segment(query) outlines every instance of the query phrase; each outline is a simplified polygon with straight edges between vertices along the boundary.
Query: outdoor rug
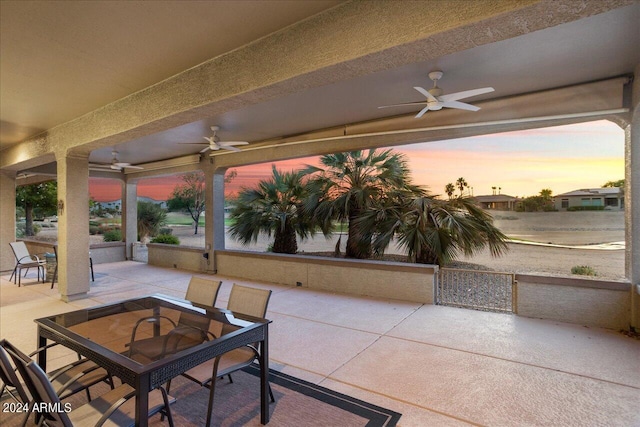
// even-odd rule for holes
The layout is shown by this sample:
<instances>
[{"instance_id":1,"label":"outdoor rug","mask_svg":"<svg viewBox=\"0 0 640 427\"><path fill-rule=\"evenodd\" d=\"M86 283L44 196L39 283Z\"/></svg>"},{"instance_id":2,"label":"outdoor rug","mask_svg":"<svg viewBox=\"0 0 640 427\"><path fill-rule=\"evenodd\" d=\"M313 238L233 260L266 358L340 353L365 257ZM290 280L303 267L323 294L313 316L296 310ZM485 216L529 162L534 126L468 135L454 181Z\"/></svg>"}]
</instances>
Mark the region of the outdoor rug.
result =
<instances>
[{"instance_id":1,"label":"outdoor rug","mask_svg":"<svg viewBox=\"0 0 640 427\"><path fill-rule=\"evenodd\" d=\"M335 426L346 427L357 426L378 427L395 427L402 414L400 414L279 372L270 370L270 383L277 402L270 404L271 419L268 425L275 427L328 427ZM217 382L212 425L228 427L243 426L260 426L259 368L254 365L232 375L234 383L230 383L227 377ZM170 394L177 399L171 409L176 427L205 426L209 390L182 377L177 377L172 382ZM0 415L0 426L18 426L22 417L8 417L6 413ZM87 402L83 392L64 401L72 403L72 407L77 407ZM161 421L157 414L149 420L152 427L168 426L167 420ZM92 394L96 395L108 390L108 386L102 384L92 389Z\"/></svg>"}]
</instances>

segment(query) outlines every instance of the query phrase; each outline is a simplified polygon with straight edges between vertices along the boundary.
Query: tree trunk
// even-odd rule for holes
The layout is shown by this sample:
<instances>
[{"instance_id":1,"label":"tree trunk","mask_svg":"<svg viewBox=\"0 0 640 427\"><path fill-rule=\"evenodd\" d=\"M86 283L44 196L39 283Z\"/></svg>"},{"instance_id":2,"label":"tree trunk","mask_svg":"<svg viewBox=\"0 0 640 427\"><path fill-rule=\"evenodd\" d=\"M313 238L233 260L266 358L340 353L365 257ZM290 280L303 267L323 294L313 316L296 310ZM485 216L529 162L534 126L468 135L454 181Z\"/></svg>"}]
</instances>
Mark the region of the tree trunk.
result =
<instances>
[{"instance_id":1,"label":"tree trunk","mask_svg":"<svg viewBox=\"0 0 640 427\"><path fill-rule=\"evenodd\" d=\"M27 203L25 206L25 236L34 236L33 223L33 205Z\"/></svg>"},{"instance_id":2,"label":"tree trunk","mask_svg":"<svg viewBox=\"0 0 640 427\"><path fill-rule=\"evenodd\" d=\"M297 240L295 230L291 225L288 220L285 224L284 230L279 227L276 229L274 242L273 247L273 252L277 253L296 254L298 249L297 246Z\"/></svg>"},{"instance_id":3,"label":"tree trunk","mask_svg":"<svg viewBox=\"0 0 640 427\"><path fill-rule=\"evenodd\" d=\"M352 210L353 213L349 216L348 233L348 239L347 239L345 255L347 258L366 259L370 258L372 254L372 246L371 242L372 236L371 232L362 232L362 230L356 231L352 225L354 220L359 216L359 211Z\"/></svg>"},{"instance_id":4,"label":"tree trunk","mask_svg":"<svg viewBox=\"0 0 640 427\"><path fill-rule=\"evenodd\" d=\"M439 265L438 258L432 249L427 247L422 247L419 255L416 255L416 263L426 264L430 264Z\"/></svg>"}]
</instances>

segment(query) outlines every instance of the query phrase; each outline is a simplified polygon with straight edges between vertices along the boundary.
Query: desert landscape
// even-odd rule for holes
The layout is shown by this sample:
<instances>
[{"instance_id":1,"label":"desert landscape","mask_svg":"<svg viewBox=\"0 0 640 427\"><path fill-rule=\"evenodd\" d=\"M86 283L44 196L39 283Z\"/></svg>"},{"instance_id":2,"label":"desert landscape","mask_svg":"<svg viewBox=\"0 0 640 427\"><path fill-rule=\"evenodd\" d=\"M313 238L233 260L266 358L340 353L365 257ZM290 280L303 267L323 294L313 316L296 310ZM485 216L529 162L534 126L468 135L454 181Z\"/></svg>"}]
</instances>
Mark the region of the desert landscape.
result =
<instances>
[{"instance_id":1,"label":"desert landscape","mask_svg":"<svg viewBox=\"0 0 640 427\"><path fill-rule=\"evenodd\" d=\"M571 276L571 268L575 266L587 266L592 268L600 279L620 280L625 278L625 256L624 245L625 235L624 212L620 211L548 212L525 213L492 211L496 226L512 239L507 253L502 257L492 258L487 249L470 258L460 258L454 266L464 268L483 269L514 273L535 273ZM339 237L337 234L328 239L318 233L314 238L299 242L299 252L308 254L332 252ZM193 235L193 228L189 226L172 226L173 234L179 237L181 245L199 247L205 247L204 228L200 228L199 235ZM265 236L261 237L254 245L244 246L226 235L226 249L265 251L271 241ZM37 238L55 240L57 231L55 228L43 228ZM401 250L396 247L390 247L388 254L402 254ZM101 241L102 235L91 236L93 244ZM342 236L341 248L343 252L347 236ZM140 251L141 260L144 260L144 251Z\"/></svg>"}]
</instances>

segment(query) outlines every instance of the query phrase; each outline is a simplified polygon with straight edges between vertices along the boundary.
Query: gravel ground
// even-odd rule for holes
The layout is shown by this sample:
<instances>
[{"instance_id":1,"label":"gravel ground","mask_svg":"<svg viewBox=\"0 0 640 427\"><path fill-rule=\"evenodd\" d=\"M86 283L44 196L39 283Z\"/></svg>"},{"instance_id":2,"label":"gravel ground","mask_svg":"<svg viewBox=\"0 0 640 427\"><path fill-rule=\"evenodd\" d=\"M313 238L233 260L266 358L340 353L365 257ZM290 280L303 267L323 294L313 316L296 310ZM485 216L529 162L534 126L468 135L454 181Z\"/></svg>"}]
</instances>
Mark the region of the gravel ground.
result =
<instances>
[{"instance_id":1,"label":"gravel ground","mask_svg":"<svg viewBox=\"0 0 640 427\"><path fill-rule=\"evenodd\" d=\"M495 225L510 237L527 243L510 243L508 252L502 257L492 258L487 249L471 258L462 258L454 264L459 267L490 270L511 273L535 273L570 276L572 266L582 265L592 267L600 279L624 279L625 257L623 246L617 246L618 249L583 249L584 246L615 242L625 242L624 212L601 211L597 212L560 212L536 213L494 212ZM299 242L299 253L332 253L338 237L326 239L321 235L304 242ZM204 229L197 235L193 235L193 228L186 226L174 227L173 234L179 237L182 245L200 247L204 247ZM256 244L245 246L232 240L227 235L226 248L264 251L270 242L268 238L260 238ZM55 241L57 230L44 228L37 237ZM388 250L388 254L403 254L398 248L393 247ZM101 242L101 236L91 236L91 243ZM547 244L571 246L580 246L580 248L547 246ZM346 239L345 235L340 243L343 252ZM405 257L391 257L396 260L401 260ZM540 243L545 245L535 245L529 243Z\"/></svg>"}]
</instances>

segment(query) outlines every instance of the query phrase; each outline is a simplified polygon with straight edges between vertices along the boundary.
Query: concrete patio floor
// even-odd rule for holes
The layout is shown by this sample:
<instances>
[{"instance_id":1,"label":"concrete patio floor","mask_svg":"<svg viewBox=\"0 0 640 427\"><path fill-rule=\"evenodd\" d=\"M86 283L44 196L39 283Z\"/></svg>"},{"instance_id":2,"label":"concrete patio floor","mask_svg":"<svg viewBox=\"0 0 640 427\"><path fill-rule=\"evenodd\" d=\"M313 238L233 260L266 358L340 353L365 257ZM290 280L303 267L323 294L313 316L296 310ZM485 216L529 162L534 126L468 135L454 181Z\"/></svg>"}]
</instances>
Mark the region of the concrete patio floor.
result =
<instances>
[{"instance_id":1,"label":"concrete patio floor","mask_svg":"<svg viewBox=\"0 0 640 427\"><path fill-rule=\"evenodd\" d=\"M223 283L216 306L225 307L233 283L273 289L267 317L273 321L270 330L270 352L272 368L402 413L400 426L450 426L457 425L530 426L640 426L640 341L615 331L516 316L405 302L311 291L305 288L243 281L217 276ZM27 352L36 348L36 327L32 319L86 307L154 293L183 297L193 272L159 268L134 261L95 265L96 279L87 298L67 303L60 301L57 289L51 290L49 284L35 283L35 272L31 273L20 288L8 281L8 273L0 278L0 337L8 339ZM50 352L50 369L74 357L65 348Z\"/></svg>"}]
</instances>

